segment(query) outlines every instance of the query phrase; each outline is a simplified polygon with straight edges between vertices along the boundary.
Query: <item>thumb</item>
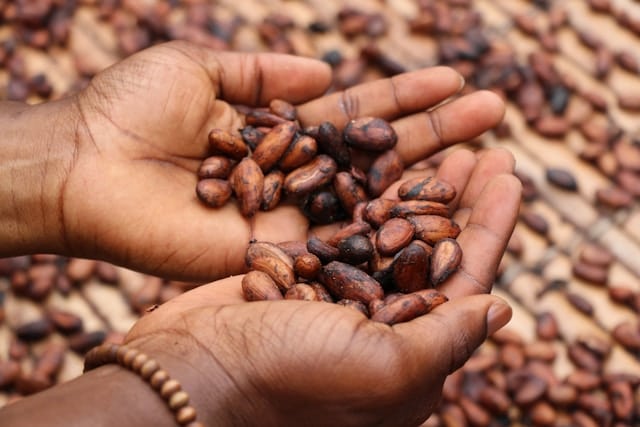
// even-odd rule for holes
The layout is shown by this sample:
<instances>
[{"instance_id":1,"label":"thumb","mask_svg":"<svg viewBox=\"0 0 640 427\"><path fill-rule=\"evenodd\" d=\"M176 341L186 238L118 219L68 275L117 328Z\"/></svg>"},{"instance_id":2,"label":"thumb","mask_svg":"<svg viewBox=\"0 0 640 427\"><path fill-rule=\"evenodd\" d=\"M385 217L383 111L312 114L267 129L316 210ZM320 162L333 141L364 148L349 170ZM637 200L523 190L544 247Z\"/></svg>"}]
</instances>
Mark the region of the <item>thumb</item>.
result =
<instances>
[{"instance_id":1,"label":"thumb","mask_svg":"<svg viewBox=\"0 0 640 427\"><path fill-rule=\"evenodd\" d=\"M431 371L435 375L444 377L456 370L464 364L475 350L486 338L505 325L511 319L512 311L510 306L501 298L491 295L475 295L447 301L426 315L417 318L409 322L393 325L396 332L402 335L411 348L420 365Z\"/></svg>"}]
</instances>

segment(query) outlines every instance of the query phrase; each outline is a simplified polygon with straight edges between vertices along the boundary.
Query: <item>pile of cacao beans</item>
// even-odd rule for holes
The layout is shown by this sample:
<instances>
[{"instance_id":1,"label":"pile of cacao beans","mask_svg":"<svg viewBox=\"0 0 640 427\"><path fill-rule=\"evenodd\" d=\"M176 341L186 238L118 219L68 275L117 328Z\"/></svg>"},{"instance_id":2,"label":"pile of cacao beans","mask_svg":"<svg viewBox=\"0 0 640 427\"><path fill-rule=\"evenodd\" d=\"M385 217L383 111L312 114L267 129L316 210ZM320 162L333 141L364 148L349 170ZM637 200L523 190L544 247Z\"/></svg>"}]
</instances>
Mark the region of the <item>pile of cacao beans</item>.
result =
<instances>
[{"instance_id":1,"label":"pile of cacao beans","mask_svg":"<svg viewBox=\"0 0 640 427\"><path fill-rule=\"evenodd\" d=\"M475 147L502 145L515 154L517 173L525 187L521 216L502 263L495 290L514 306L514 319L446 382L443 402L426 425L463 426L535 425L562 426L637 425L640 399L640 268L636 260L640 259L640 147L637 129L640 87L637 36L640 32L637 5L630 1L593 0L568 2L560 0L415 0L387 2L330 0L319 2L200 1L62 0L0 1L0 98L36 103L56 99L81 89L94 74L128 55L159 42L184 38L217 49L279 52L320 58L331 65L335 74L330 92L421 67L443 64L457 69L467 80L462 94L485 88L502 95L509 107L503 124L479 138ZM198 284L172 282L87 260L37 255L1 260L0 275L0 405L80 374L83 350L102 340L115 340L146 310ZM283 179L302 164L279 161L264 177L270 180L252 199L235 194L232 169L247 155L232 159L225 177L214 176L221 166L214 163L200 178L227 181L199 185L204 200L208 191L223 199L209 201L215 206L236 197L247 212L277 208L279 196L297 201L312 223L340 222L345 230L362 222L372 229L353 236L369 235L373 247L382 224L366 221L363 207L386 197L369 193L369 176L342 166L336 157L336 177L308 194L289 194ZM297 271L314 255L306 242L297 242L299 254L278 245L293 262L294 283L317 287L325 267L338 261L374 277L376 265L388 263L422 241L416 238L396 254L356 264L346 263L344 254L322 264L318 276L306 278ZM257 120L239 135L252 155L261 138L278 125ZM348 175L368 196L346 209L336 189ZM320 150L317 129L295 129L292 144L307 151L316 139L315 158L328 155ZM339 246L335 239L310 242L340 250L340 246L368 245L359 236ZM391 280L382 287L386 295L397 294L397 286ZM277 103L269 107L291 123L296 119L285 114ZM283 299L289 290L277 288ZM329 293L333 302L343 298Z\"/></svg>"},{"instance_id":2,"label":"pile of cacao beans","mask_svg":"<svg viewBox=\"0 0 640 427\"><path fill-rule=\"evenodd\" d=\"M275 99L268 109L252 110L246 114L246 126L236 134L215 128L209 134L211 153L200 165L196 193L202 202L213 208L222 207L234 196L243 216L250 218L259 210L274 210L282 200L297 203L312 224L332 224L347 218L351 220L326 241L314 235L305 242L250 242L246 257L246 265L250 270L243 280L243 289L246 300L294 299L333 302L357 309L371 319L389 324L410 320L429 311L447 298L433 289L456 270L462 259L462 252L455 239L461 229L450 217L448 203L454 199L457 190L450 185L433 177L411 179L398 187L397 198L379 198L391 184L402 176L404 165L394 149L398 137L390 124L381 118L365 117L351 120L341 133L330 121L303 130L299 126L295 107L282 100ZM366 174L351 163L351 158L358 152L371 153L375 159Z\"/></svg>"}]
</instances>

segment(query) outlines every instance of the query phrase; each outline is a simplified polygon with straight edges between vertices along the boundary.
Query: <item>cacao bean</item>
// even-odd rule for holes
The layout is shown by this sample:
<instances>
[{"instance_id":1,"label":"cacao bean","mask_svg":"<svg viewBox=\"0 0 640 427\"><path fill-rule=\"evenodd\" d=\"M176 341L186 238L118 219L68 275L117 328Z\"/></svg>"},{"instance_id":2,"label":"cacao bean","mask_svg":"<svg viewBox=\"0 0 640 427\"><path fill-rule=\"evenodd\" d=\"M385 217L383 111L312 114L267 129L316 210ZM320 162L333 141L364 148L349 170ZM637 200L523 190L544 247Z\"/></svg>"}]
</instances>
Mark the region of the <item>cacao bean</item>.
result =
<instances>
[{"instance_id":1,"label":"cacao bean","mask_svg":"<svg viewBox=\"0 0 640 427\"><path fill-rule=\"evenodd\" d=\"M417 178L406 181L398 188L398 196L403 200L423 200L442 203L447 203L455 198L456 192L455 188L451 185L434 177L430 177L426 178Z\"/></svg>"},{"instance_id":2,"label":"cacao bean","mask_svg":"<svg viewBox=\"0 0 640 427\"><path fill-rule=\"evenodd\" d=\"M267 111L255 109L249 112L245 117L245 121L247 125L258 127L262 126L271 128L286 122L289 121L277 115Z\"/></svg>"},{"instance_id":3,"label":"cacao bean","mask_svg":"<svg viewBox=\"0 0 640 427\"><path fill-rule=\"evenodd\" d=\"M259 165L251 158L245 157L236 165L231 173L229 181L232 189L240 203L240 210L243 216L248 218L253 216L259 209L262 201L262 197L264 189L264 175Z\"/></svg>"},{"instance_id":4,"label":"cacao bean","mask_svg":"<svg viewBox=\"0 0 640 427\"><path fill-rule=\"evenodd\" d=\"M313 301L317 301L318 297L313 287L307 284L301 283L297 283L287 290L284 296L285 299L294 300Z\"/></svg>"},{"instance_id":5,"label":"cacao bean","mask_svg":"<svg viewBox=\"0 0 640 427\"><path fill-rule=\"evenodd\" d=\"M446 217L450 217L448 208L445 204L437 202L420 200L409 200L397 202L391 209L389 214L393 217L397 217L406 218L415 215L436 215Z\"/></svg>"},{"instance_id":6,"label":"cacao bean","mask_svg":"<svg viewBox=\"0 0 640 427\"><path fill-rule=\"evenodd\" d=\"M332 261L326 265L321 269L320 280L327 288L329 292L338 299L350 299L363 302L367 306L373 299L382 299L384 293L382 288L379 283L370 276L361 270L348 264L337 261Z\"/></svg>"},{"instance_id":7,"label":"cacao bean","mask_svg":"<svg viewBox=\"0 0 640 427\"><path fill-rule=\"evenodd\" d=\"M203 161L198 170L198 177L201 179L210 178L225 179L229 176L234 164L230 158L223 156L210 156Z\"/></svg>"},{"instance_id":8,"label":"cacao bean","mask_svg":"<svg viewBox=\"0 0 640 427\"><path fill-rule=\"evenodd\" d=\"M406 246L412 241L415 233L414 225L408 220L401 218L391 218L382 225L378 230L376 234L376 248L381 255L385 256L389 256L393 255Z\"/></svg>"},{"instance_id":9,"label":"cacao bean","mask_svg":"<svg viewBox=\"0 0 640 427\"><path fill-rule=\"evenodd\" d=\"M408 293L420 290L428 287L429 259L429 255L425 249L419 244L413 242L400 251L393 264L393 280L396 287L402 292Z\"/></svg>"},{"instance_id":10,"label":"cacao bean","mask_svg":"<svg viewBox=\"0 0 640 427\"><path fill-rule=\"evenodd\" d=\"M274 127L271 131L266 134L260 143L253 152L251 157L261 169L263 173L270 171L286 151L292 141L297 129L295 123L287 121Z\"/></svg>"},{"instance_id":11,"label":"cacao bean","mask_svg":"<svg viewBox=\"0 0 640 427\"><path fill-rule=\"evenodd\" d=\"M286 120L291 121L295 121L297 118L297 114L295 106L294 106L288 102L281 99L273 99L269 104L269 108L272 113Z\"/></svg>"},{"instance_id":12,"label":"cacao bean","mask_svg":"<svg viewBox=\"0 0 640 427\"><path fill-rule=\"evenodd\" d=\"M449 238L439 240L434 246L431 258L429 278L432 285L436 286L443 282L453 273L458 269L462 259L462 251L456 240Z\"/></svg>"},{"instance_id":13,"label":"cacao bean","mask_svg":"<svg viewBox=\"0 0 640 427\"><path fill-rule=\"evenodd\" d=\"M341 241L355 235L361 235L366 236L371 230L371 226L367 222L363 222L353 221L353 222L345 226L339 230L334 233L328 240L327 238L327 243L333 246L337 246Z\"/></svg>"},{"instance_id":14,"label":"cacao bean","mask_svg":"<svg viewBox=\"0 0 640 427\"><path fill-rule=\"evenodd\" d=\"M564 169L558 168L546 168L546 178L548 182L559 188L569 191L577 192L578 186L574 176L568 171Z\"/></svg>"},{"instance_id":15,"label":"cacao bean","mask_svg":"<svg viewBox=\"0 0 640 427\"><path fill-rule=\"evenodd\" d=\"M311 236L307 241L307 249L310 253L315 255L325 264L335 260L339 258L340 252L338 248L330 245L322 240L316 236Z\"/></svg>"},{"instance_id":16,"label":"cacao bean","mask_svg":"<svg viewBox=\"0 0 640 427\"><path fill-rule=\"evenodd\" d=\"M348 168L351 163L351 154L349 149L342 137L342 135L338 129L331 122L322 122L317 129L317 136L314 136L317 142L319 152L327 155L334 160L338 167L343 169Z\"/></svg>"},{"instance_id":17,"label":"cacao bean","mask_svg":"<svg viewBox=\"0 0 640 427\"><path fill-rule=\"evenodd\" d=\"M284 181L284 173L278 170L273 170L264 177L262 201L261 199L260 209L264 211L269 211L274 209L279 203L281 198Z\"/></svg>"},{"instance_id":18,"label":"cacao bean","mask_svg":"<svg viewBox=\"0 0 640 427\"><path fill-rule=\"evenodd\" d=\"M283 297L275 281L266 273L256 270L252 270L245 274L241 282L243 295L246 301L282 300Z\"/></svg>"},{"instance_id":19,"label":"cacao bean","mask_svg":"<svg viewBox=\"0 0 640 427\"><path fill-rule=\"evenodd\" d=\"M278 162L278 166L282 171L287 172L291 171L307 163L313 159L317 153L318 149L316 140L309 136L305 135L298 135L293 140Z\"/></svg>"},{"instance_id":20,"label":"cacao bean","mask_svg":"<svg viewBox=\"0 0 640 427\"><path fill-rule=\"evenodd\" d=\"M404 165L398 153L392 149L380 154L374 161L367 174L367 187L369 194L373 197L378 197L394 182L401 178L404 171Z\"/></svg>"},{"instance_id":21,"label":"cacao bean","mask_svg":"<svg viewBox=\"0 0 640 427\"><path fill-rule=\"evenodd\" d=\"M430 245L434 245L439 241L446 238L450 238L455 239L459 234L461 230L458 224L449 218L433 215L416 215L407 219L415 226L415 237Z\"/></svg>"},{"instance_id":22,"label":"cacao bean","mask_svg":"<svg viewBox=\"0 0 640 427\"><path fill-rule=\"evenodd\" d=\"M391 218L391 211L398 201L384 198L377 198L368 202L364 210L364 216L365 220L375 227L379 227Z\"/></svg>"},{"instance_id":23,"label":"cacao bean","mask_svg":"<svg viewBox=\"0 0 640 427\"><path fill-rule=\"evenodd\" d=\"M305 253L300 255L295 258L294 268L294 272L299 276L305 279L312 279L316 278L322 266L320 259L315 255L311 253Z\"/></svg>"},{"instance_id":24,"label":"cacao bean","mask_svg":"<svg viewBox=\"0 0 640 427\"><path fill-rule=\"evenodd\" d=\"M393 148L397 142L397 136L394 130L389 123L382 119L371 117L364 117L352 120L348 123L343 132L346 143L353 147L368 151L385 151Z\"/></svg>"},{"instance_id":25,"label":"cacao bean","mask_svg":"<svg viewBox=\"0 0 640 427\"><path fill-rule=\"evenodd\" d=\"M208 137L210 146L214 153L222 154L230 157L235 160L240 160L248 154L248 148L242 139L222 129L212 129L209 133Z\"/></svg>"},{"instance_id":26,"label":"cacao bean","mask_svg":"<svg viewBox=\"0 0 640 427\"><path fill-rule=\"evenodd\" d=\"M339 260L354 265L358 265L367 262L372 258L374 250L373 246L369 238L359 234L355 234L340 241L337 246L339 251Z\"/></svg>"},{"instance_id":27,"label":"cacao bean","mask_svg":"<svg viewBox=\"0 0 640 427\"><path fill-rule=\"evenodd\" d=\"M295 195L302 195L307 194L332 181L337 171L337 166L335 161L331 157L321 154L306 164L290 172L285 178L284 187L288 194Z\"/></svg>"},{"instance_id":28,"label":"cacao bean","mask_svg":"<svg viewBox=\"0 0 640 427\"><path fill-rule=\"evenodd\" d=\"M199 199L208 206L216 208L224 206L232 196L232 188L229 182L223 179L207 178L199 181L196 187L196 194Z\"/></svg>"},{"instance_id":29,"label":"cacao bean","mask_svg":"<svg viewBox=\"0 0 640 427\"><path fill-rule=\"evenodd\" d=\"M355 207L358 203L365 202L368 200L365 190L360 184L358 184L351 174L347 172L338 172L333 181L335 192L343 207L347 214L351 216Z\"/></svg>"}]
</instances>

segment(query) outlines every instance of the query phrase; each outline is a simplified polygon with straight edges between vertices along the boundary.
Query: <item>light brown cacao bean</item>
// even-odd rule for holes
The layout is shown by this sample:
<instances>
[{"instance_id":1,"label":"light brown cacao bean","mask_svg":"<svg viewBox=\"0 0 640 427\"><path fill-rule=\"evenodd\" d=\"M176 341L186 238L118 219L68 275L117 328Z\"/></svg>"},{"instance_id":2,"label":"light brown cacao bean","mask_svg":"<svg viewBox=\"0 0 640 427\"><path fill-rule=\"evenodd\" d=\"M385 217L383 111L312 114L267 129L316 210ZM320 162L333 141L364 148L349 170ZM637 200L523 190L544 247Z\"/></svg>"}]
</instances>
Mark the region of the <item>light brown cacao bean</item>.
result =
<instances>
[{"instance_id":1,"label":"light brown cacao bean","mask_svg":"<svg viewBox=\"0 0 640 427\"><path fill-rule=\"evenodd\" d=\"M287 290L284 296L285 299L295 300L312 301L318 301L318 297L316 293L314 288L307 284L301 283L297 283Z\"/></svg>"},{"instance_id":2,"label":"light brown cacao bean","mask_svg":"<svg viewBox=\"0 0 640 427\"><path fill-rule=\"evenodd\" d=\"M208 136L210 146L214 153L225 155L235 160L240 160L248 154L248 147L241 138L232 134L225 130L216 128L211 130Z\"/></svg>"},{"instance_id":3,"label":"light brown cacao bean","mask_svg":"<svg viewBox=\"0 0 640 427\"><path fill-rule=\"evenodd\" d=\"M251 270L242 278L242 288L244 299L248 301L282 300L283 297L281 292L273 279L266 273L256 270Z\"/></svg>"},{"instance_id":4,"label":"light brown cacao bean","mask_svg":"<svg viewBox=\"0 0 640 427\"><path fill-rule=\"evenodd\" d=\"M306 253L300 255L295 258L294 269L295 273L299 276L305 279L314 279L318 275L321 268L322 264L319 258L315 255L311 253Z\"/></svg>"},{"instance_id":5,"label":"light brown cacao bean","mask_svg":"<svg viewBox=\"0 0 640 427\"><path fill-rule=\"evenodd\" d=\"M296 107L288 102L281 99L273 99L269 104L269 108L272 113L286 120L291 121L296 121L297 117Z\"/></svg>"},{"instance_id":6,"label":"light brown cacao bean","mask_svg":"<svg viewBox=\"0 0 640 427\"><path fill-rule=\"evenodd\" d=\"M236 165L231 173L229 181L232 189L240 203L240 211L244 217L251 217L259 210L262 199L264 188L264 175L259 165L251 158L245 157Z\"/></svg>"},{"instance_id":7,"label":"light brown cacao bean","mask_svg":"<svg viewBox=\"0 0 640 427\"><path fill-rule=\"evenodd\" d=\"M438 241L433 248L433 252L431 256L430 271L429 275L430 281L433 286L437 286L445 280L458 269L462 259L462 251L459 245L455 239L446 238Z\"/></svg>"}]
</instances>

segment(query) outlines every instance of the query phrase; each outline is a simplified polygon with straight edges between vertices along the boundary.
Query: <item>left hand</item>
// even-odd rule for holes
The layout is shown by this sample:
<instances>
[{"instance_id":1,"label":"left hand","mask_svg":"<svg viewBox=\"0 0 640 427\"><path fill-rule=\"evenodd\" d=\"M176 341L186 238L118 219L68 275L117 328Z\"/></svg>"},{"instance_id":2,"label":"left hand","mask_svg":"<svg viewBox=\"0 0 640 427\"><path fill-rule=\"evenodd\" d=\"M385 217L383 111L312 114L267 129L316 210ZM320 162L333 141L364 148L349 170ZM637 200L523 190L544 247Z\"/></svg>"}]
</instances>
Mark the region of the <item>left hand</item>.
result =
<instances>
[{"instance_id":1,"label":"left hand","mask_svg":"<svg viewBox=\"0 0 640 427\"><path fill-rule=\"evenodd\" d=\"M232 105L265 106L271 99L280 98L298 105L300 122L304 126L328 119L341 128L351 117L374 115L390 120L399 136L397 149L408 166L454 143L472 138L498 123L504 111L502 103L493 93L481 92L461 98L427 113L427 109L458 92L462 81L458 74L449 68L435 67L357 86L344 92L321 96L330 84L330 69L320 61L283 55L216 52L184 42L171 42L139 52L99 74L72 100L77 121L73 161L69 167L59 195L66 255L99 258L147 273L186 280L208 281L242 272L244 268L244 255L250 237L271 241L306 240L309 224L296 207L283 205L270 212L257 214L251 223L241 216L234 202L216 210L206 208L195 196L196 170L208 151L207 132L216 127L234 131L243 126L243 118Z\"/></svg>"}]
</instances>

